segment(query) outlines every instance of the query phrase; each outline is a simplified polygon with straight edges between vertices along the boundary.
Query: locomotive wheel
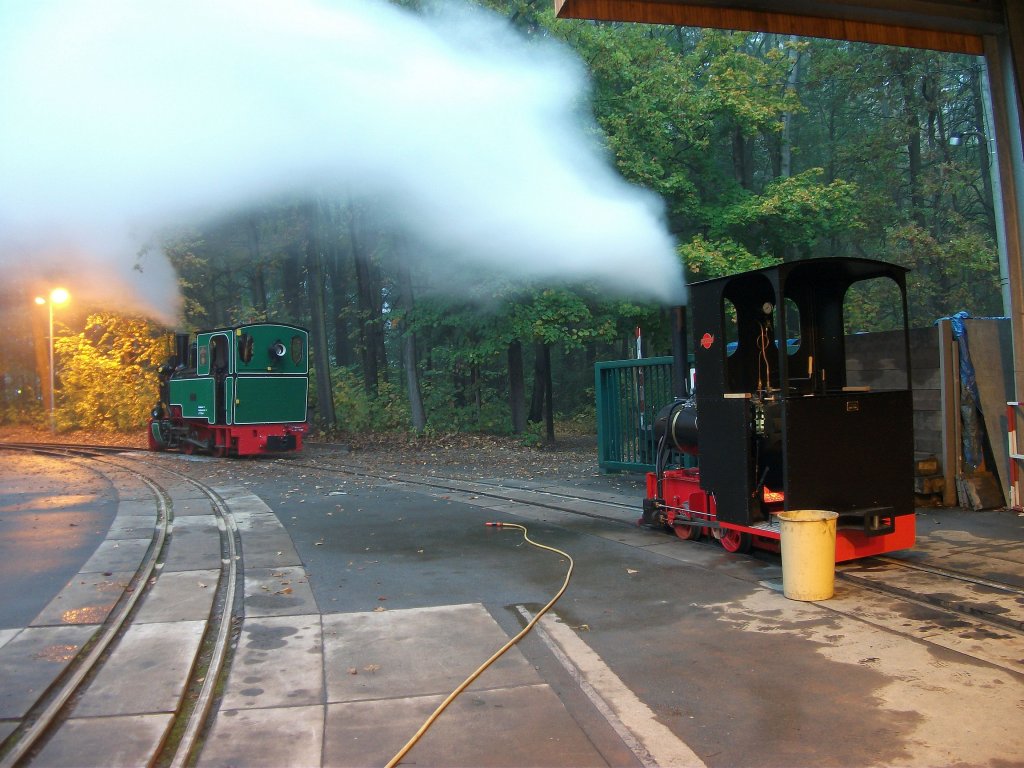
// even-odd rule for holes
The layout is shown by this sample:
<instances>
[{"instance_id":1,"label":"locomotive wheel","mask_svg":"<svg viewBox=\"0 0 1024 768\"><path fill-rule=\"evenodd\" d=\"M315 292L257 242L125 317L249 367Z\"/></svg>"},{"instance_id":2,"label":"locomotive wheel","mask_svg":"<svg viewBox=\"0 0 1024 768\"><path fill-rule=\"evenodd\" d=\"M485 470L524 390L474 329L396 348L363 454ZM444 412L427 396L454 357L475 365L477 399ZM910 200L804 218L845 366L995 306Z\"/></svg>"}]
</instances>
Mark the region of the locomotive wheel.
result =
<instances>
[{"instance_id":1,"label":"locomotive wheel","mask_svg":"<svg viewBox=\"0 0 1024 768\"><path fill-rule=\"evenodd\" d=\"M725 550L731 553L746 553L750 551L752 544L752 538L750 534L730 529L718 529L713 533Z\"/></svg>"},{"instance_id":2,"label":"locomotive wheel","mask_svg":"<svg viewBox=\"0 0 1024 768\"><path fill-rule=\"evenodd\" d=\"M674 525L673 529L677 537L683 540L696 540L700 538L702 534L702 528L699 526L682 524L684 525Z\"/></svg>"}]
</instances>

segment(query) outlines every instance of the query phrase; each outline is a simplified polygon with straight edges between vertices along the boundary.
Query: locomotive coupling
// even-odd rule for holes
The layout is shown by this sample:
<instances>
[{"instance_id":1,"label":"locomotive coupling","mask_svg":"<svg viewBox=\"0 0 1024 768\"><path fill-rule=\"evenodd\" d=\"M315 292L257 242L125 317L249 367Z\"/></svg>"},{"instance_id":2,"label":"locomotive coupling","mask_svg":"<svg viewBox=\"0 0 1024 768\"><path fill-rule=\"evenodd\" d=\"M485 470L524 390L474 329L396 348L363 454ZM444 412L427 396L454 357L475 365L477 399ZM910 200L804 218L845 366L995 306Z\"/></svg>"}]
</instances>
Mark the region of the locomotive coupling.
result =
<instances>
[{"instance_id":1,"label":"locomotive coupling","mask_svg":"<svg viewBox=\"0 0 1024 768\"><path fill-rule=\"evenodd\" d=\"M663 510L664 504L663 499L653 498L645 498L643 501L643 514L640 522L647 525L663 525L667 524L667 519Z\"/></svg>"}]
</instances>

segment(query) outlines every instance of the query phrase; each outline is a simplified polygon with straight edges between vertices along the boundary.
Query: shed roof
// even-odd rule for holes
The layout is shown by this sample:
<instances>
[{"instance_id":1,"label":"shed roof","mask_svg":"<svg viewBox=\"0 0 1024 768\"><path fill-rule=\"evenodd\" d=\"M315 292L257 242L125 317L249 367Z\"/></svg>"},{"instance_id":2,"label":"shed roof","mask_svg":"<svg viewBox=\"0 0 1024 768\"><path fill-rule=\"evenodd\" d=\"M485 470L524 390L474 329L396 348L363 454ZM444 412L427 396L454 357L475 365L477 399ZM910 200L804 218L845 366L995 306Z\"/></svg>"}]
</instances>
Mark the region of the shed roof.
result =
<instances>
[{"instance_id":1,"label":"shed roof","mask_svg":"<svg viewBox=\"0 0 1024 768\"><path fill-rule=\"evenodd\" d=\"M1019 0L554 0L558 17L638 22L767 32L923 48L980 55L984 52L982 36L998 34L1006 29L1006 3Z\"/></svg>"}]
</instances>

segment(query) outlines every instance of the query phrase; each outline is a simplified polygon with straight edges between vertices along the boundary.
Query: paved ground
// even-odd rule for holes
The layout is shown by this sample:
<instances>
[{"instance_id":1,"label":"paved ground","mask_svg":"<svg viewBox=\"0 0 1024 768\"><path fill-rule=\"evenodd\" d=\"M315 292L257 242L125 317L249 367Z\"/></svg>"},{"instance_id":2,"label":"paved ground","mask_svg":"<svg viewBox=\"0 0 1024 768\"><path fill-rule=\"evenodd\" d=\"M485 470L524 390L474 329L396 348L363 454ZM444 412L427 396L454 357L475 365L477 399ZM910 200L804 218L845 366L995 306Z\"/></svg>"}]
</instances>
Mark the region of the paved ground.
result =
<instances>
[{"instance_id":1,"label":"paved ground","mask_svg":"<svg viewBox=\"0 0 1024 768\"><path fill-rule=\"evenodd\" d=\"M3 594L0 629L28 625L102 542L112 522L117 505L116 493L92 473L57 460L5 454L0 489L0 584ZM46 464L45 470L38 471L42 462Z\"/></svg>"},{"instance_id":2,"label":"paved ground","mask_svg":"<svg viewBox=\"0 0 1024 768\"><path fill-rule=\"evenodd\" d=\"M1024 765L1024 646L1015 658L980 658L973 648L1014 641L981 636L966 624L950 637L925 605L888 609L886 600L840 584L834 601L803 605L780 595L778 560L729 556L714 546L680 542L659 533L468 493L424 493L400 482L355 480L283 461L229 462L168 456L161 460L218 487L238 521L244 564L245 617L238 632L234 661L199 765L384 765L440 699L517 630L562 582L564 559L525 547L516 532L483 527L485 519L525 521L535 539L570 552L577 562L572 585L549 619L476 682L407 756L406 765L692 765L697 766ZM159 582L168 599L147 598L115 665L101 675L76 709L74 722L39 757L35 765L127 765L157 739L174 703L163 701L157 684L149 701L137 691L143 669L174 678L177 651L195 642L198 619L208 608L203 574L220 560L209 546L215 526L201 500L182 492L173 497L177 545ZM995 573L1024 581L1023 518L1010 514L930 510L920 517L920 556L952 557L967 547ZM538 478L531 484L552 489L587 486L617 498L638 500L635 478L590 475ZM32 658L60 642L32 643L28 630L8 621L0 632L0 671L5 657ZM114 579L127 547L121 544L78 554L83 571ZM48 605L40 605L35 629L73 634ZM0 476L12 484L24 479L24 467ZM104 726L113 723L122 737L114 747ZM112 497L100 488L97 515ZM19 688L18 680L6 678L5 691ZM85 760L90 748L105 760ZM122 488L121 504L135 504ZM100 583L84 589L94 598Z\"/></svg>"}]
</instances>

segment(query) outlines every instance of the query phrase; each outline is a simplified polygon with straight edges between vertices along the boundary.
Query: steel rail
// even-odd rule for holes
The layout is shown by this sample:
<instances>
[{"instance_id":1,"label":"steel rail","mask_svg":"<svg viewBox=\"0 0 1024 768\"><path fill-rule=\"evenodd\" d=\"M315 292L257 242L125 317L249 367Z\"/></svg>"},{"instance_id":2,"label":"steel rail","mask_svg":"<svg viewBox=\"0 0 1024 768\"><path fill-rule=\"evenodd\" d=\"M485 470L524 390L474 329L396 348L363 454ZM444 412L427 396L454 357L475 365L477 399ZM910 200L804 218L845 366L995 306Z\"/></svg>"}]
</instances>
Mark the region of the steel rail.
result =
<instances>
[{"instance_id":1,"label":"steel rail","mask_svg":"<svg viewBox=\"0 0 1024 768\"><path fill-rule=\"evenodd\" d=\"M961 615L991 626L1017 633L1024 631L1024 623L980 610L953 600L936 598L875 581L866 576L846 572L841 567L836 570L836 577L878 593L920 605L943 610L953 614ZM618 518L560 506L557 501L602 504L621 509L630 508L626 505L587 497L534 489L513 487L517 493L544 494L557 502L548 504L521 501L497 490L491 492L480 490L478 481L469 481L437 475L423 476L421 480L413 477L418 473L403 471L400 481L446 490L466 492L460 484L473 483L474 493L504 500L519 502L625 525L632 525ZM879 556L871 559L960 581L1016 594L1024 594L1024 590L1013 585L982 578L966 572L935 566L907 562L896 558ZM301 463L301 467L326 471L336 470L342 473L388 480L394 479L394 473L369 470L358 466L331 462L322 464Z\"/></svg>"},{"instance_id":2,"label":"steel rail","mask_svg":"<svg viewBox=\"0 0 1024 768\"><path fill-rule=\"evenodd\" d=\"M1001 631L1008 631L1018 634L1024 634L1024 620L1005 617L998 613L989 612L976 607L969 602L915 592L913 589L871 579L869 576L848 570L836 570L836 578L868 590L919 605L966 617ZM977 579L968 574L948 570L907 567L906 570L917 570L930 572L941 577L984 586L1011 594L1020 594L1019 590L1011 585Z\"/></svg>"},{"instance_id":3,"label":"steel rail","mask_svg":"<svg viewBox=\"0 0 1024 768\"><path fill-rule=\"evenodd\" d=\"M568 508L567 503L580 502L617 509L633 509L629 505L602 499L547 490L514 486L499 486L479 481L433 474L429 476L406 470L374 470L360 465L330 461L315 463L289 460L289 466L326 472L330 472L463 493L470 492L480 496L518 503L529 503L536 506L626 526L635 525L618 517ZM840 568L836 572L836 577L877 592L918 604L966 616L1003 629L1019 632L1024 628L1019 622L976 610L971 610L955 602L917 594L909 590L882 584L867 577L849 573ZM952 579L1023 595L1024 591L1013 585L982 578L966 572L879 556L873 559L909 569L915 569ZM519 498L513 498L511 493L546 497L550 503L534 501L526 502Z\"/></svg>"},{"instance_id":4,"label":"steel rail","mask_svg":"<svg viewBox=\"0 0 1024 768\"><path fill-rule=\"evenodd\" d=\"M188 695L182 695L180 704L168 733L180 732L181 736L163 744L151 763L181 768L189 763L209 715L219 682L224 674L236 601L239 553L236 541L237 527L227 504L211 487L180 472L159 465L159 471L182 479L206 495L219 519L222 544L221 570L212 612L182 690L186 692L198 684L198 668L205 667L200 690L190 705ZM128 597L117 605L104 623L103 635L90 643L87 655L75 663L73 673L65 674L60 690L49 698L45 709L35 716L31 725L14 732L8 739L17 738L17 742L0 759L0 768L14 768L58 722L62 710L99 666L105 652L126 629L126 623L138 601L151 589L150 581L168 537L173 510L168 510L166 491L129 460L129 464L94 455L145 450L112 446L18 443L0 443L0 448L41 453L62 458L83 457L133 473L152 490L158 502L158 518L164 521L154 535L154 541L147 550L147 558L130 583L140 586L127 593ZM184 717L185 725L180 730L176 724Z\"/></svg>"},{"instance_id":5,"label":"steel rail","mask_svg":"<svg viewBox=\"0 0 1024 768\"><path fill-rule=\"evenodd\" d=\"M39 740L53 725L69 700L81 687L86 678L94 671L111 643L120 636L133 609L143 595L149 591L148 586L167 537L170 522L165 495L161 488L140 473L136 473L154 494L157 501L157 521L162 520L162 525L157 525L146 555L129 584L136 587L127 591L104 621L98 636L91 640L85 656L75 662L72 668L60 678L60 687L51 696L44 693L40 700L47 699L44 709L33 717L30 725L19 728L7 738L16 740L0 761L0 768L13 768L37 744ZM16 447L15 450L67 457L73 453L67 451L57 453L42 447ZM8 443L0 447L9 447Z\"/></svg>"},{"instance_id":6,"label":"steel rail","mask_svg":"<svg viewBox=\"0 0 1024 768\"><path fill-rule=\"evenodd\" d=\"M238 563L240 558L236 541L237 525L226 502L213 488L183 473L160 465L160 471L177 477L194 486L209 498L215 513L224 525L218 527L221 532L224 555L221 559L221 572L214 601L214 607L199 645L199 651L183 689L186 693L197 681L197 669L205 663L205 671L200 689L193 703L189 707L187 695L183 695L175 718L187 717L180 736L173 743L161 745L161 754L152 762L172 768L183 768L190 762L210 713L217 689L224 673L228 656L229 640L235 608L238 579ZM212 631L212 644L207 655L202 652L209 644ZM168 749L173 751L168 757L165 753ZM169 732L176 730L173 725Z\"/></svg>"},{"instance_id":7,"label":"steel rail","mask_svg":"<svg viewBox=\"0 0 1024 768\"><path fill-rule=\"evenodd\" d=\"M509 491L544 496L564 502L581 502L629 511L637 511L632 505L591 497L574 495L539 489L514 486L499 486L475 480L468 480L440 475L420 475L416 473L402 472L373 471L361 466L334 463L316 464L289 461L289 466L322 471L336 471L343 474L435 488L448 491L467 492L467 488L460 486L473 485L471 492L479 496L520 503L528 503L534 506L570 513L576 515L610 522L631 527L636 525L616 517L567 508L556 503L523 502L509 496Z\"/></svg>"},{"instance_id":8,"label":"steel rail","mask_svg":"<svg viewBox=\"0 0 1024 768\"><path fill-rule=\"evenodd\" d=\"M996 589L1024 596L1024 588L1014 585L985 578L948 568L922 563L903 560L887 556L877 556L872 559L907 569L919 571L946 577L980 586Z\"/></svg>"}]
</instances>

